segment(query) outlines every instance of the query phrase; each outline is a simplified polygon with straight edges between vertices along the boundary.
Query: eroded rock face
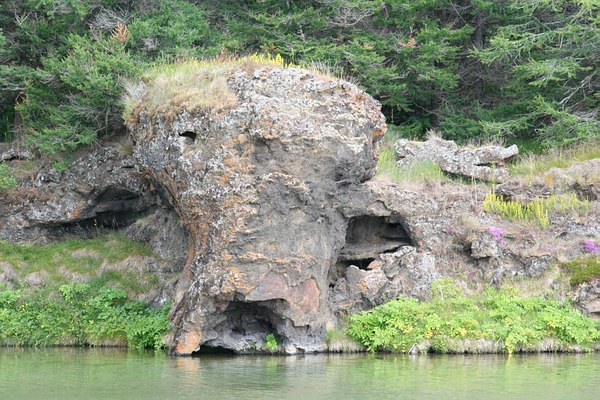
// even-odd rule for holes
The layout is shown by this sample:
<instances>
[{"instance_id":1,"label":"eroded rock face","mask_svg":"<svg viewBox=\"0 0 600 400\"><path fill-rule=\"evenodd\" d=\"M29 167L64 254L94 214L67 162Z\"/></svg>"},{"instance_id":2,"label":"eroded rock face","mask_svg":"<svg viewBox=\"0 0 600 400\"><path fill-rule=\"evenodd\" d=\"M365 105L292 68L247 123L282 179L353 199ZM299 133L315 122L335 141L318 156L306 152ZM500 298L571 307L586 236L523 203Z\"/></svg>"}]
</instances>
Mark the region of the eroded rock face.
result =
<instances>
[{"instance_id":1,"label":"eroded rock face","mask_svg":"<svg viewBox=\"0 0 600 400\"><path fill-rule=\"evenodd\" d=\"M437 164L443 172L465 177L488 181L500 182L508 177L508 171L505 164L519 152L516 144L506 148L492 145L475 148L459 147L455 142L434 138L424 142L412 141L402 139L395 143L395 147L398 158L398 164L402 167L407 167L416 162L431 161Z\"/></svg>"},{"instance_id":2,"label":"eroded rock face","mask_svg":"<svg viewBox=\"0 0 600 400\"><path fill-rule=\"evenodd\" d=\"M378 103L355 86L346 82L317 77L304 70L263 69L235 72L227 83L238 99L237 105L217 116L207 111L189 112L183 109L171 118L158 114L152 117L142 112L138 122L130 128L135 138L135 156L167 190L190 235L189 257L172 315L175 329L168 343L177 354L189 354L205 346L247 351L262 347L266 335L273 332L282 340L287 352L324 350L325 326L337 320L328 300L329 292L328 275L346 239L347 218L337 209L339 194L371 178L375 174L374 140L383 135L386 126ZM398 236L396 248L403 243Z\"/></svg>"}]
</instances>

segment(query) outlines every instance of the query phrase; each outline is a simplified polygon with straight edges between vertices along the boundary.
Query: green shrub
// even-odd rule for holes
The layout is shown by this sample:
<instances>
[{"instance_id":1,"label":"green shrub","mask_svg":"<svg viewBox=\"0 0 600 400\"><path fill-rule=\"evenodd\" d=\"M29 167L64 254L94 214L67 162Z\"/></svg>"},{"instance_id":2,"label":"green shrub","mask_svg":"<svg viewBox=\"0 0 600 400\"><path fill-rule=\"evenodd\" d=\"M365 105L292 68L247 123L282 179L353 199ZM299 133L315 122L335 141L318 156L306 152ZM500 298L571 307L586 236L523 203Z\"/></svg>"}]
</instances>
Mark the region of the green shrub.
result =
<instances>
[{"instance_id":1,"label":"green shrub","mask_svg":"<svg viewBox=\"0 0 600 400\"><path fill-rule=\"evenodd\" d=\"M152 309L146 304L128 299L124 290L111 287L96 288L84 283L75 283L60 286L58 294L38 289L33 291L16 291L4 289L0 291L0 345L35 346L78 345L125 345L135 349L160 349L164 346L163 339L169 328L167 317L169 305L159 309Z\"/></svg>"},{"instance_id":2,"label":"green shrub","mask_svg":"<svg viewBox=\"0 0 600 400\"><path fill-rule=\"evenodd\" d=\"M272 352L276 351L279 347L280 345L274 333L270 333L266 335L264 344L264 348L269 351Z\"/></svg>"},{"instance_id":3,"label":"green shrub","mask_svg":"<svg viewBox=\"0 0 600 400\"><path fill-rule=\"evenodd\" d=\"M12 175L10 170L7 165L1 162L0 163L0 190L2 190L12 188L17 186L17 182L16 180Z\"/></svg>"},{"instance_id":4,"label":"green shrub","mask_svg":"<svg viewBox=\"0 0 600 400\"><path fill-rule=\"evenodd\" d=\"M521 297L514 289L506 288L498 290L489 288L483 295L468 297L450 281L446 279L432 286L432 300L425 302L405 297L401 297L370 310L351 316L347 331L349 336L363 345L370 351L410 352L412 348L429 339L432 350L439 352L453 351L450 344L452 340L475 339L484 339L501 342L504 349L510 353L522 348L536 346L542 339L553 338L566 345L577 344L590 349L592 344L600 341L600 334L595 321L584 316L567 303L545 299L540 297Z\"/></svg>"}]
</instances>

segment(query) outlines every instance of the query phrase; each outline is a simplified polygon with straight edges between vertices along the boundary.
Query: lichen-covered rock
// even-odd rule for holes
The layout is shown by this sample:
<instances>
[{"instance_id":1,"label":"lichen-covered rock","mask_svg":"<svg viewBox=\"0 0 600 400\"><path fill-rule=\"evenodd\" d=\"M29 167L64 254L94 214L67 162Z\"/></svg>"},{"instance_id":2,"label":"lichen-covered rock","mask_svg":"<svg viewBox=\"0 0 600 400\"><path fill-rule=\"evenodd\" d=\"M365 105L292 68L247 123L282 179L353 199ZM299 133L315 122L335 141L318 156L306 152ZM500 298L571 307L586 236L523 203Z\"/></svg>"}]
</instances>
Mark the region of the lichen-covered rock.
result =
<instances>
[{"instance_id":1,"label":"lichen-covered rock","mask_svg":"<svg viewBox=\"0 0 600 400\"><path fill-rule=\"evenodd\" d=\"M87 232L95 232L104 228L114 230L132 223L139 215L161 205L160 198L152 189L145 177L145 171L137 164L131 155L125 154L112 144L99 149L91 152L77 161L65 172L60 174L53 168L42 169L34 180L34 185L28 184L4 194L0 199L0 239L16 242L47 242L64 238L66 234L72 233L78 235Z\"/></svg>"},{"instance_id":2,"label":"lichen-covered rock","mask_svg":"<svg viewBox=\"0 0 600 400\"><path fill-rule=\"evenodd\" d=\"M139 120L130 127L135 139L134 155L167 191L190 235L189 257L172 315L175 330L168 343L177 354L190 354L203 346L224 347L240 351L260 349L267 333L275 333L282 340L287 352L325 350L325 325L335 319L328 301L328 274L345 242L347 220L335 207L338 194L371 178L375 172L374 142L386 129L379 103L350 83L313 75L305 70L260 68L253 71L240 69L229 76L228 87L239 100L228 110L215 114L208 110L190 111L184 108L170 116L140 112Z\"/></svg>"},{"instance_id":3,"label":"lichen-covered rock","mask_svg":"<svg viewBox=\"0 0 600 400\"><path fill-rule=\"evenodd\" d=\"M412 141L402 139L396 142L395 147L398 158L398 164L402 167L408 167L416 162L430 161L436 163L444 172L469 178L490 181L500 182L508 177L508 171L505 164L519 152L516 144L506 148L499 146L485 146L476 148L460 147L452 141L448 141L437 138L433 138L424 142Z\"/></svg>"}]
</instances>

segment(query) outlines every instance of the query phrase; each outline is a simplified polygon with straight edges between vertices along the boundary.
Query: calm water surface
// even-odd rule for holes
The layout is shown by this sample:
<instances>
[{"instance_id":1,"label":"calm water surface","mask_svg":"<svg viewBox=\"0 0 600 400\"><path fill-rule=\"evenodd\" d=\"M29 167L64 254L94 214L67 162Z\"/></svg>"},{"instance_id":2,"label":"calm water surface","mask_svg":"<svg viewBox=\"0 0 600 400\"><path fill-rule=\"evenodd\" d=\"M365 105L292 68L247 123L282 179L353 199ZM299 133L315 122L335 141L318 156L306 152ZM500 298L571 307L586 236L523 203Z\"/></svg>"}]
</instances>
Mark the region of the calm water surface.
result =
<instances>
[{"instance_id":1,"label":"calm water surface","mask_svg":"<svg viewBox=\"0 0 600 400\"><path fill-rule=\"evenodd\" d=\"M0 399L209 399L275 399L280 400L345 399L420 399L545 399L600 399L600 354L572 355L470 356L314 355L282 357L211 356L180 358L115 350L33 349L0 349Z\"/></svg>"}]
</instances>

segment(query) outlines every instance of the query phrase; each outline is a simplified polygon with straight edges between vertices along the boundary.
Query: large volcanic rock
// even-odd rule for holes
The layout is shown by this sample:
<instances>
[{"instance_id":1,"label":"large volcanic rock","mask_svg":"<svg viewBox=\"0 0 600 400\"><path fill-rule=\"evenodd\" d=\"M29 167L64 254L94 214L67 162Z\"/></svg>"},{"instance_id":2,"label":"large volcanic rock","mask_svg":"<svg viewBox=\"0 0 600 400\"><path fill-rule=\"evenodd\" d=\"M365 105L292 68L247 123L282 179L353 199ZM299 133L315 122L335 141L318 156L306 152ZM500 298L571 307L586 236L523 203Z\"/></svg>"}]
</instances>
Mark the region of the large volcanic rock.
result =
<instances>
[{"instance_id":1,"label":"large volcanic rock","mask_svg":"<svg viewBox=\"0 0 600 400\"><path fill-rule=\"evenodd\" d=\"M368 180L375 174L374 140L383 135L386 127L379 103L350 83L316 76L305 70L259 68L233 71L227 80L228 90L235 94L237 101L225 110L198 109L191 111L184 107L170 114L141 111L130 127L136 142L134 154L167 191L190 235L189 258L177 293L172 316L174 331L168 342L176 354L188 354L199 350L201 345L245 351L262 347L266 335L273 332L282 340L287 352L325 350L325 326L336 321L329 303L329 272L345 242L348 219L334 207L340 192ZM394 246L399 247L403 239L398 237Z\"/></svg>"}]
</instances>

